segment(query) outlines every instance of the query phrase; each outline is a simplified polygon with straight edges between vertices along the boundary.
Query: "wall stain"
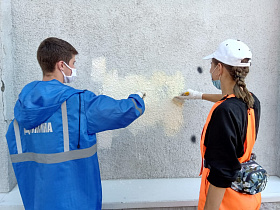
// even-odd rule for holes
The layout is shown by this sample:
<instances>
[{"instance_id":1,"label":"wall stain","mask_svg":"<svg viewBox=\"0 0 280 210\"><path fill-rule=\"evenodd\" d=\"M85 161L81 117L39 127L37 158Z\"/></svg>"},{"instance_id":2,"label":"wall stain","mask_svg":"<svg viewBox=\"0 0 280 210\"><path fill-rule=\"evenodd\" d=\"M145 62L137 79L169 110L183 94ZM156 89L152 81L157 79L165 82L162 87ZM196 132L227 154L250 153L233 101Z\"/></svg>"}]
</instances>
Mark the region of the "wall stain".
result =
<instances>
[{"instance_id":1,"label":"wall stain","mask_svg":"<svg viewBox=\"0 0 280 210\"><path fill-rule=\"evenodd\" d=\"M180 130L183 123L183 115L182 113L183 109L172 102L173 97L180 94L184 89L184 78L181 72L177 71L170 75L162 71L156 71L149 77L144 76L142 75L130 74L124 77L118 75L118 70L107 70L106 65L106 58L100 57L92 60L92 70L91 77L93 81L102 83L102 94L110 96L116 99L120 99L125 98L138 91L142 91L146 93L145 102L146 106L146 110L144 114L127 128L135 135L140 131L145 129L148 126L163 126L164 130L166 136L175 136ZM109 142L112 136L107 134L107 135Z\"/></svg>"},{"instance_id":2,"label":"wall stain","mask_svg":"<svg viewBox=\"0 0 280 210\"><path fill-rule=\"evenodd\" d=\"M201 73L199 74L203 73L203 71L202 67L198 67L197 69L198 73Z\"/></svg>"},{"instance_id":3,"label":"wall stain","mask_svg":"<svg viewBox=\"0 0 280 210\"><path fill-rule=\"evenodd\" d=\"M2 79L1 81L2 85L1 86L1 91L4 92L5 90L5 85Z\"/></svg>"},{"instance_id":4,"label":"wall stain","mask_svg":"<svg viewBox=\"0 0 280 210\"><path fill-rule=\"evenodd\" d=\"M191 136L191 141L192 143L196 143L196 136L194 135Z\"/></svg>"}]
</instances>

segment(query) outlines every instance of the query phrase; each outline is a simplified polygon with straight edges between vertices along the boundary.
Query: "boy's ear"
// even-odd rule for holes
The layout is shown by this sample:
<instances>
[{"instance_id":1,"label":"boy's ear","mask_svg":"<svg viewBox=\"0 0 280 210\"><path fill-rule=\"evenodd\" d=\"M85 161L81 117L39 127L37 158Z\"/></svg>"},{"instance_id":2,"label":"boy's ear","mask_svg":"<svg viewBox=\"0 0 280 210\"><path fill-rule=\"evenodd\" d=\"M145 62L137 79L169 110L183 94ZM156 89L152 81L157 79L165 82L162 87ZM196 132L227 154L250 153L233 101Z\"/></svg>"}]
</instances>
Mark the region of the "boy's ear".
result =
<instances>
[{"instance_id":1,"label":"boy's ear","mask_svg":"<svg viewBox=\"0 0 280 210\"><path fill-rule=\"evenodd\" d=\"M63 69L64 64L63 61L59 61L55 64L55 68L59 69L59 70Z\"/></svg>"}]
</instances>

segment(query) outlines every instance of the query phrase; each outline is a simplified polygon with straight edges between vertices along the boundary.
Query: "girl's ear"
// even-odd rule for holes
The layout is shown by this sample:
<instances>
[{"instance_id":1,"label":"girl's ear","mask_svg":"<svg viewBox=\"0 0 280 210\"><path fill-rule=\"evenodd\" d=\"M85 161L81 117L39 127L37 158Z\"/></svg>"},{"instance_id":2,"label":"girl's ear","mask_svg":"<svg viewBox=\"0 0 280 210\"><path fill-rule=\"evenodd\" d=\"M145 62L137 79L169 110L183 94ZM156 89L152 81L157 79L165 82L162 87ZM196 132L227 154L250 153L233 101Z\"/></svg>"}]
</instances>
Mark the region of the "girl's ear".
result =
<instances>
[{"instance_id":1,"label":"girl's ear","mask_svg":"<svg viewBox=\"0 0 280 210\"><path fill-rule=\"evenodd\" d=\"M219 71L218 75L221 76L222 75L224 70L224 66L220 63L218 63L218 73Z\"/></svg>"}]
</instances>

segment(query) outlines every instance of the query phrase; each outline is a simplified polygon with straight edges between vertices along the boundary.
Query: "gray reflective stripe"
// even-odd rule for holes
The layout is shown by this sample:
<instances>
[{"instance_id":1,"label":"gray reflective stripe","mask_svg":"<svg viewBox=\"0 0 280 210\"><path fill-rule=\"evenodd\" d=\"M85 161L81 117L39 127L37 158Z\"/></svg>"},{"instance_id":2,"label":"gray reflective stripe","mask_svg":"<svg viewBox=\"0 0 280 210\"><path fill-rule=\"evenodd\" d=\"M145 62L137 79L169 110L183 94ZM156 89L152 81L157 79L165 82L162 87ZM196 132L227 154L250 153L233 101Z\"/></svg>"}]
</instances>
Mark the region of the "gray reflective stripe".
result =
<instances>
[{"instance_id":1,"label":"gray reflective stripe","mask_svg":"<svg viewBox=\"0 0 280 210\"><path fill-rule=\"evenodd\" d=\"M97 145L95 144L91 147L86 149L72 150L67 152L48 154L26 153L19 154L15 154L11 155L12 164L13 163L17 163L22 162L33 161L39 163L50 164L55 163L59 163L67 161L79 159L86 158L90 157L96 154L97 150Z\"/></svg>"},{"instance_id":2,"label":"gray reflective stripe","mask_svg":"<svg viewBox=\"0 0 280 210\"><path fill-rule=\"evenodd\" d=\"M18 122L17 123L16 119L14 119L14 124L13 122L15 135L16 139L16 142L18 154L21 154L22 152L22 147L20 134Z\"/></svg>"},{"instance_id":3,"label":"gray reflective stripe","mask_svg":"<svg viewBox=\"0 0 280 210\"><path fill-rule=\"evenodd\" d=\"M66 105L66 101L62 103L61 108L62 116L63 130L64 146L64 152L70 151L69 150L69 139L68 124L67 109Z\"/></svg>"},{"instance_id":4,"label":"gray reflective stripe","mask_svg":"<svg viewBox=\"0 0 280 210\"><path fill-rule=\"evenodd\" d=\"M141 116L143 112L141 108L138 107L134 99L132 97L133 104L134 102L135 107L140 113Z\"/></svg>"}]
</instances>

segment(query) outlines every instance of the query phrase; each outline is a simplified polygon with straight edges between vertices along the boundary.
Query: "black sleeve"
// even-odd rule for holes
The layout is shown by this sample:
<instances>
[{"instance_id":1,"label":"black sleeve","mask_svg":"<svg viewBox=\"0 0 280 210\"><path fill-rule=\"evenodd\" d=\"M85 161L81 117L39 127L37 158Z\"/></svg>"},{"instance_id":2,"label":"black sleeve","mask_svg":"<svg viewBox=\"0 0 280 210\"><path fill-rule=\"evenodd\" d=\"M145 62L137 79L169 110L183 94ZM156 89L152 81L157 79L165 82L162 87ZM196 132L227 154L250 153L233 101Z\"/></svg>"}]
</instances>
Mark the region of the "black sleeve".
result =
<instances>
[{"instance_id":1,"label":"black sleeve","mask_svg":"<svg viewBox=\"0 0 280 210\"><path fill-rule=\"evenodd\" d=\"M207 141L205 141L206 150L204 158L207 165L210 169L210 173L207 179L213 186L225 188L230 187L232 182L235 181L238 172L241 168L240 162L238 160L236 153L236 148L242 146L243 148L243 144L241 138L242 132L239 128L242 120L242 113L233 112L224 107L219 106L215 109L213 113L207 129L206 136Z\"/></svg>"},{"instance_id":2,"label":"black sleeve","mask_svg":"<svg viewBox=\"0 0 280 210\"><path fill-rule=\"evenodd\" d=\"M255 113L255 121L256 137L257 137L259 126L260 117L261 113L261 107L260 102L256 96L252 93L252 95L254 99L254 104L253 108Z\"/></svg>"}]
</instances>

